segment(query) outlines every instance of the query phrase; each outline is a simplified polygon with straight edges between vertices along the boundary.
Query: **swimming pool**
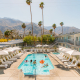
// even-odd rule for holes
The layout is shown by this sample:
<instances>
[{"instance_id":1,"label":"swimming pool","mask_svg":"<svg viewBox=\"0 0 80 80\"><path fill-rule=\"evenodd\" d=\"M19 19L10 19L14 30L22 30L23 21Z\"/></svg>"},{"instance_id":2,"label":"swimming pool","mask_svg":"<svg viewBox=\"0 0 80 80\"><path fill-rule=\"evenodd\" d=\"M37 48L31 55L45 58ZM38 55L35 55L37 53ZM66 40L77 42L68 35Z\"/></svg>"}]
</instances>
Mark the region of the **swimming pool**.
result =
<instances>
[{"instance_id":1,"label":"swimming pool","mask_svg":"<svg viewBox=\"0 0 80 80\"><path fill-rule=\"evenodd\" d=\"M54 52L56 53L52 53L56 55L61 54L56 52Z\"/></svg>"},{"instance_id":2,"label":"swimming pool","mask_svg":"<svg viewBox=\"0 0 80 80\"><path fill-rule=\"evenodd\" d=\"M49 75L50 74L49 70L54 69L54 67L51 62L48 56L47 55L48 54L30 54L28 55L27 56L19 66L18 69L22 69L25 76L26 75L36 75L34 74L39 75ZM33 64L33 62L31 63L30 64L30 60L34 60L33 61L36 60L36 65ZM48 63L48 66L46 67L41 67L45 64ZM43 60L45 61L44 64L41 64L40 61ZM25 62L25 60L28 60L29 62ZM44 56L46 55L47 57Z\"/></svg>"}]
</instances>

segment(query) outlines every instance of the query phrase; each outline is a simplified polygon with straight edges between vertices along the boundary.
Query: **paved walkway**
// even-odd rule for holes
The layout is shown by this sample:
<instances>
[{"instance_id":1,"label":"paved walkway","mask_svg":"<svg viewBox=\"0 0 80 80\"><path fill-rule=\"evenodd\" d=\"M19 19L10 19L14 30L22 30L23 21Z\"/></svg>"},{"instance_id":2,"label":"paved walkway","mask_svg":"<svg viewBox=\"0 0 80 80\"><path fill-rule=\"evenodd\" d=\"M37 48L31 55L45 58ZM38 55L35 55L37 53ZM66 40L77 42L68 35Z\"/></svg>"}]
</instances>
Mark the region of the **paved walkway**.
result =
<instances>
[{"instance_id":1,"label":"paved walkway","mask_svg":"<svg viewBox=\"0 0 80 80\"><path fill-rule=\"evenodd\" d=\"M52 70L50 70L50 75L44 75L30 76L24 76L24 79L22 80L80 80L80 77L77 72L73 69L68 69L64 67L62 62L53 54L52 53L48 53L48 57L49 57L51 61L54 66L54 69ZM28 52L29 53L25 53L25 54L21 56L21 58L16 61L18 62L14 62L10 67L11 68L4 69L0 69L0 80L18 80L18 78L19 70L17 69L20 64L28 54L32 54Z\"/></svg>"}]
</instances>

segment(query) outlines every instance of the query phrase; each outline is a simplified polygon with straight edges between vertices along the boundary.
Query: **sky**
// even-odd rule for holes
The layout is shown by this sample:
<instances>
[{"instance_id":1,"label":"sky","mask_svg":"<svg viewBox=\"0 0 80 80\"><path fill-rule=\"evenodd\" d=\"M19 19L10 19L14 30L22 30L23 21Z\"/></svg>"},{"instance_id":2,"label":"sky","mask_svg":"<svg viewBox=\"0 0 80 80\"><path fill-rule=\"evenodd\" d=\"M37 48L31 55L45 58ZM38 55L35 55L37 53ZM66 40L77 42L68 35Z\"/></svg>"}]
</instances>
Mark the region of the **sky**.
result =
<instances>
[{"instance_id":1,"label":"sky","mask_svg":"<svg viewBox=\"0 0 80 80\"><path fill-rule=\"evenodd\" d=\"M37 22L42 21L42 11L40 7L39 9L39 4L42 2L44 2L45 5L44 6L43 12L44 20L44 26L52 26L55 22L56 26L60 26L60 22L63 22L64 24L64 26L76 27L80 29L80 0L32 0L31 6L32 8L32 21L35 23L39 23ZM30 10L30 6L26 4L26 0L0 0L0 18L2 18L6 17L20 20L24 22L31 22Z\"/></svg>"}]
</instances>

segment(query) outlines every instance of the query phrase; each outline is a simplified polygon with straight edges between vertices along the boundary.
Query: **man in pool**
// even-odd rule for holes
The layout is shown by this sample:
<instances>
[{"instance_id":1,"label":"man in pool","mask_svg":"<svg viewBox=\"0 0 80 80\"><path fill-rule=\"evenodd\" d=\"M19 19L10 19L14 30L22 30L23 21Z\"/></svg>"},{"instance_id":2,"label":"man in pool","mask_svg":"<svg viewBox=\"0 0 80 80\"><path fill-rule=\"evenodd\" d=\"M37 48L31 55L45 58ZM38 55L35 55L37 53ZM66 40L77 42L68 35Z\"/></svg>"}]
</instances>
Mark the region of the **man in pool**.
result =
<instances>
[{"instance_id":1,"label":"man in pool","mask_svg":"<svg viewBox=\"0 0 80 80\"><path fill-rule=\"evenodd\" d=\"M30 63L32 63L32 60L30 60Z\"/></svg>"},{"instance_id":2,"label":"man in pool","mask_svg":"<svg viewBox=\"0 0 80 80\"><path fill-rule=\"evenodd\" d=\"M48 63L47 63L45 64L40 68L44 67L47 67L48 65Z\"/></svg>"},{"instance_id":3,"label":"man in pool","mask_svg":"<svg viewBox=\"0 0 80 80\"><path fill-rule=\"evenodd\" d=\"M33 61L33 64L36 65L36 61L37 60Z\"/></svg>"},{"instance_id":4,"label":"man in pool","mask_svg":"<svg viewBox=\"0 0 80 80\"><path fill-rule=\"evenodd\" d=\"M47 57L45 54L45 59Z\"/></svg>"}]
</instances>

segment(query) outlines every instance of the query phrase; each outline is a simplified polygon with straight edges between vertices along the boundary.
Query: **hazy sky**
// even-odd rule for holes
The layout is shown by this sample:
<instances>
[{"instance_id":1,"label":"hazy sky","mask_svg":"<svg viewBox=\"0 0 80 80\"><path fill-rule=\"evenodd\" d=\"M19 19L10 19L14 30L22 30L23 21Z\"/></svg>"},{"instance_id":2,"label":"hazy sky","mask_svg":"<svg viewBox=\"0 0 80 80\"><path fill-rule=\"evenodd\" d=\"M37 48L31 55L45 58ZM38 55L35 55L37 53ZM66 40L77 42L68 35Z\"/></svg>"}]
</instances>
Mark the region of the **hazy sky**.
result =
<instances>
[{"instance_id":1,"label":"hazy sky","mask_svg":"<svg viewBox=\"0 0 80 80\"><path fill-rule=\"evenodd\" d=\"M39 7L40 2L44 2L45 5L44 6L43 15L44 13L44 25L47 26L53 26L51 25L55 23L58 27L60 23L60 22L64 22L64 26L73 26L79 28L80 28L80 0L32 0L32 5L31 3L32 9L32 18L33 22L37 23L42 20L42 11ZM30 12L30 8L29 5L26 4L26 0L0 0L0 16L1 18L6 17L17 19L25 22L30 22L31 20Z\"/></svg>"}]
</instances>

